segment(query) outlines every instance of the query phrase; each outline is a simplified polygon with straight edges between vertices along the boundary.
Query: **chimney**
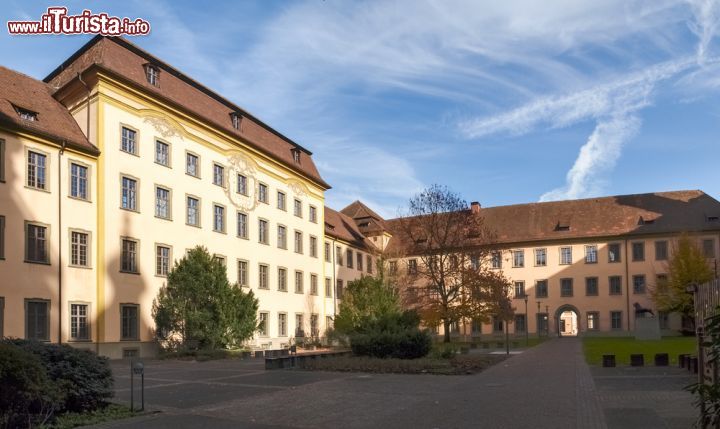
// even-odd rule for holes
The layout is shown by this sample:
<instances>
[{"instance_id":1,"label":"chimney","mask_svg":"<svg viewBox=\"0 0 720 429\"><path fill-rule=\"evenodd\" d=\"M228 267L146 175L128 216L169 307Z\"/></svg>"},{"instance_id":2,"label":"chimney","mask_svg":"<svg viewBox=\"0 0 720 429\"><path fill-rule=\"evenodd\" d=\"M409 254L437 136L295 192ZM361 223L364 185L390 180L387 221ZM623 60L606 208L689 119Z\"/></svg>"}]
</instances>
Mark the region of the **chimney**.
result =
<instances>
[{"instance_id":1,"label":"chimney","mask_svg":"<svg viewBox=\"0 0 720 429\"><path fill-rule=\"evenodd\" d=\"M472 201L470 205L471 211L474 215L475 214L479 213L480 211L481 206L479 202L475 201L473 203Z\"/></svg>"}]
</instances>

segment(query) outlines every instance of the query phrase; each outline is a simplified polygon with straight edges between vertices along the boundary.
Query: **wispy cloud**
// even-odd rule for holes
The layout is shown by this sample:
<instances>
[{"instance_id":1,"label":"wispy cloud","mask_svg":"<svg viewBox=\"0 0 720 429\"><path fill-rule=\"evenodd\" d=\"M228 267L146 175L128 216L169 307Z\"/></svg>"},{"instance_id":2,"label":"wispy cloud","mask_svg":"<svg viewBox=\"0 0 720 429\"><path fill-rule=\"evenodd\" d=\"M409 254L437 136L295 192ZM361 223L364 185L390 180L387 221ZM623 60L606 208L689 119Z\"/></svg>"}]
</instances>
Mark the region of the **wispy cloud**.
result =
<instances>
[{"instance_id":1,"label":"wispy cloud","mask_svg":"<svg viewBox=\"0 0 720 429\"><path fill-rule=\"evenodd\" d=\"M698 38L697 51L697 57L698 63L702 65L706 60L711 41L715 37L720 26L720 3L716 0L688 0L695 19L689 22L689 27Z\"/></svg>"}]
</instances>

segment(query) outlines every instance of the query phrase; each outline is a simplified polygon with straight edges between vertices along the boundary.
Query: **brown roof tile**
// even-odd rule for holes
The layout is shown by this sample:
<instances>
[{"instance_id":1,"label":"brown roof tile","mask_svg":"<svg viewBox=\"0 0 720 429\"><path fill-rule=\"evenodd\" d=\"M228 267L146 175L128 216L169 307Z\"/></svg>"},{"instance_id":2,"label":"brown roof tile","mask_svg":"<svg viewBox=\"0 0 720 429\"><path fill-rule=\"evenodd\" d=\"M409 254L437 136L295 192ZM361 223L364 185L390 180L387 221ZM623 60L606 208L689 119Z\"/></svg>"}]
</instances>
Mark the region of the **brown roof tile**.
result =
<instances>
[{"instance_id":1,"label":"brown roof tile","mask_svg":"<svg viewBox=\"0 0 720 429\"><path fill-rule=\"evenodd\" d=\"M15 129L19 129L51 139L59 143L66 141L68 145L92 154L98 154L98 149L89 142L68 110L52 96L52 88L43 82L18 72L0 66L0 123ZM15 107L37 113L37 121L21 119Z\"/></svg>"},{"instance_id":2,"label":"brown roof tile","mask_svg":"<svg viewBox=\"0 0 720 429\"><path fill-rule=\"evenodd\" d=\"M328 207L324 207L325 225L325 235L333 237L345 241L356 247L370 252L374 251L374 245L360 232L353 219L342 213L334 210Z\"/></svg>"},{"instance_id":3,"label":"brown roof tile","mask_svg":"<svg viewBox=\"0 0 720 429\"><path fill-rule=\"evenodd\" d=\"M177 105L222 130L248 143L255 148L306 176L324 188L331 188L321 177L311 157L312 153L270 127L248 112L180 72L161 60L122 38L96 36L44 79L58 89L75 78L77 74L95 65L111 72L118 77ZM144 66L149 63L160 68L160 83L157 87L150 84L146 79ZM239 112L243 117L240 130L233 128L230 113ZM299 165L295 162L291 151L298 147L302 153Z\"/></svg>"},{"instance_id":4,"label":"brown roof tile","mask_svg":"<svg viewBox=\"0 0 720 429\"><path fill-rule=\"evenodd\" d=\"M388 229L383 218L363 203L357 200L341 210L341 212L353 219L362 233L367 235L381 233Z\"/></svg>"},{"instance_id":5,"label":"brown roof tile","mask_svg":"<svg viewBox=\"0 0 720 429\"><path fill-rule=\"evenodd\" d=\"M720 221L708 219L720 216L720 202L700 190L690 190L604 197L553 202L523 204L483 208L479 210L486 226L496 233L496 243L505 244L572 239L592 238L707 231L720 231ZM385 221L394 235L386 249L391 252L400 252L403 246L398 229L398 219ZM566 230L557 226L570 227Z\"/></svg>"}]
</instances>

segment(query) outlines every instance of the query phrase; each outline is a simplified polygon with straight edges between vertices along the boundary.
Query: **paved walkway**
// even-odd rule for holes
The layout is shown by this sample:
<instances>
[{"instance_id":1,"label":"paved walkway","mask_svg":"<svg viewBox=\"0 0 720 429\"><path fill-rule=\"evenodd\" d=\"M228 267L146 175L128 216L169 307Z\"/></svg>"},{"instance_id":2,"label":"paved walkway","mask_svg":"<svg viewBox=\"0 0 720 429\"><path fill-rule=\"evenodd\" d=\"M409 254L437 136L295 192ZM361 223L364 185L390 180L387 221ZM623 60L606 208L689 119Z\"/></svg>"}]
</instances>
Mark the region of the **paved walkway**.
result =
<instances>
[{"instance_id":1,"label":"paved walkway","mask_svg":"<svg viewBox=\"0 0 720 429\"><path fill-rule=\"evenodd\" d=\"M406 428L588 428L607 428L603 407L590 370L583 360L580 339L559 339L544 343L512 357L482 373L470 376L384 375L294 371L263 371L261 361L215 361L202 363L167 361L148 362L146 366L146 408L160 413L113 423L112 427L164 427L176 429L191 427L279 427ZM118 398L121 402L129 400L129 383L127 363L114 363Z\"/></svg>"}]
</instances>

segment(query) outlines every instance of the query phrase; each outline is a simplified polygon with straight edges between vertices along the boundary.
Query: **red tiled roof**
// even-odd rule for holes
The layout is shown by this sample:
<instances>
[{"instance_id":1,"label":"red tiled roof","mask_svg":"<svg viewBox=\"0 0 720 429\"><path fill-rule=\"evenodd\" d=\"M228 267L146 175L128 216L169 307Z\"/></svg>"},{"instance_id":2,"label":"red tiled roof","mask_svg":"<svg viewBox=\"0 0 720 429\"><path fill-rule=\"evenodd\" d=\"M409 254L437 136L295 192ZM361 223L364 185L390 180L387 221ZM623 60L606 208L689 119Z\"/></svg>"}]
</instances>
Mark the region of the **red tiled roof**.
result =
<instances>
[{"instance_id":1,"label":"red tiled roof","mask_svg":"<svg viewBox=\"0 0 720 429\"><path fill-rule=\"evenodd\" d=\"M699 190L687 190L572 200L481 208L479 213L483 218L485 226L495 233L497 244L505 244L559 240L675 233L709 231L720 231L720 221L710 219L720 217L720 202ZM397 219L385 221L394 236L386 249L391 252L401 252L403 247ZM558 226L568 227L566 231Z\"/></svg>"},{"instance_id":2,"label":"red tiled roof","mask_svg":"<svg viewBox=\"0 0 720 429\"><path fill-rule=\"evenodd\" d=\"M374 247L371 243L360 231L353 220L345 214L336 211L326 206L324 207L325 225L325 234L327 235L349 243L353 246L370 252L374 251Z\"/></svg>"},{"instance_id":3,"label":"red tiled roof","mask_svg":"<svg viewBox=\"0 0 720 429\"><path fill-rule=\"evenodd\" d=\"M53 98L52 94L53 90L49 85L21 73L0 66L0 123L12 128L19 129L41 136L60 143L64 141L70 146L91 154L99 154L98 149L88 141L75 120L63 105ZM22 109L37 113L37 121L21 119L16 108Z\"/></svg>"},{"instance_id":4,"label":"red tiled roof","mask_svg":"<svg viewBox=\"0 0 720 429\"><path fill-rule=\"evenodd\" d=\"M360 201L357 200L341 210L341 212L353 219L362 233L367 235L371 235L387 231L387 227L383 218Z\"/></svg>"},{"instance_id":5,"label":"red tiled roof","mask_svg":"<svg viewBox=\"0 0 720 429\"><path fill-rule=\"evenodd\" d=\"M180 72L161 60L122 38L97 36L85 45L48 76L44 80L57 88L61 88L76 77L78 73L95 66L108 71L120 78L180 107L241 140L292 169L301 173L326 189L331 188L321 177L311 157L312 153L270 127L248 112ZM148 63L160 68L159 86L152 85L146 80L145 67ZM242 115L240 130L233 128L230 113L237 112ZM293 149L299 149L302 153L299 165L293 160Z\"/></svg>"}]
</instances>

